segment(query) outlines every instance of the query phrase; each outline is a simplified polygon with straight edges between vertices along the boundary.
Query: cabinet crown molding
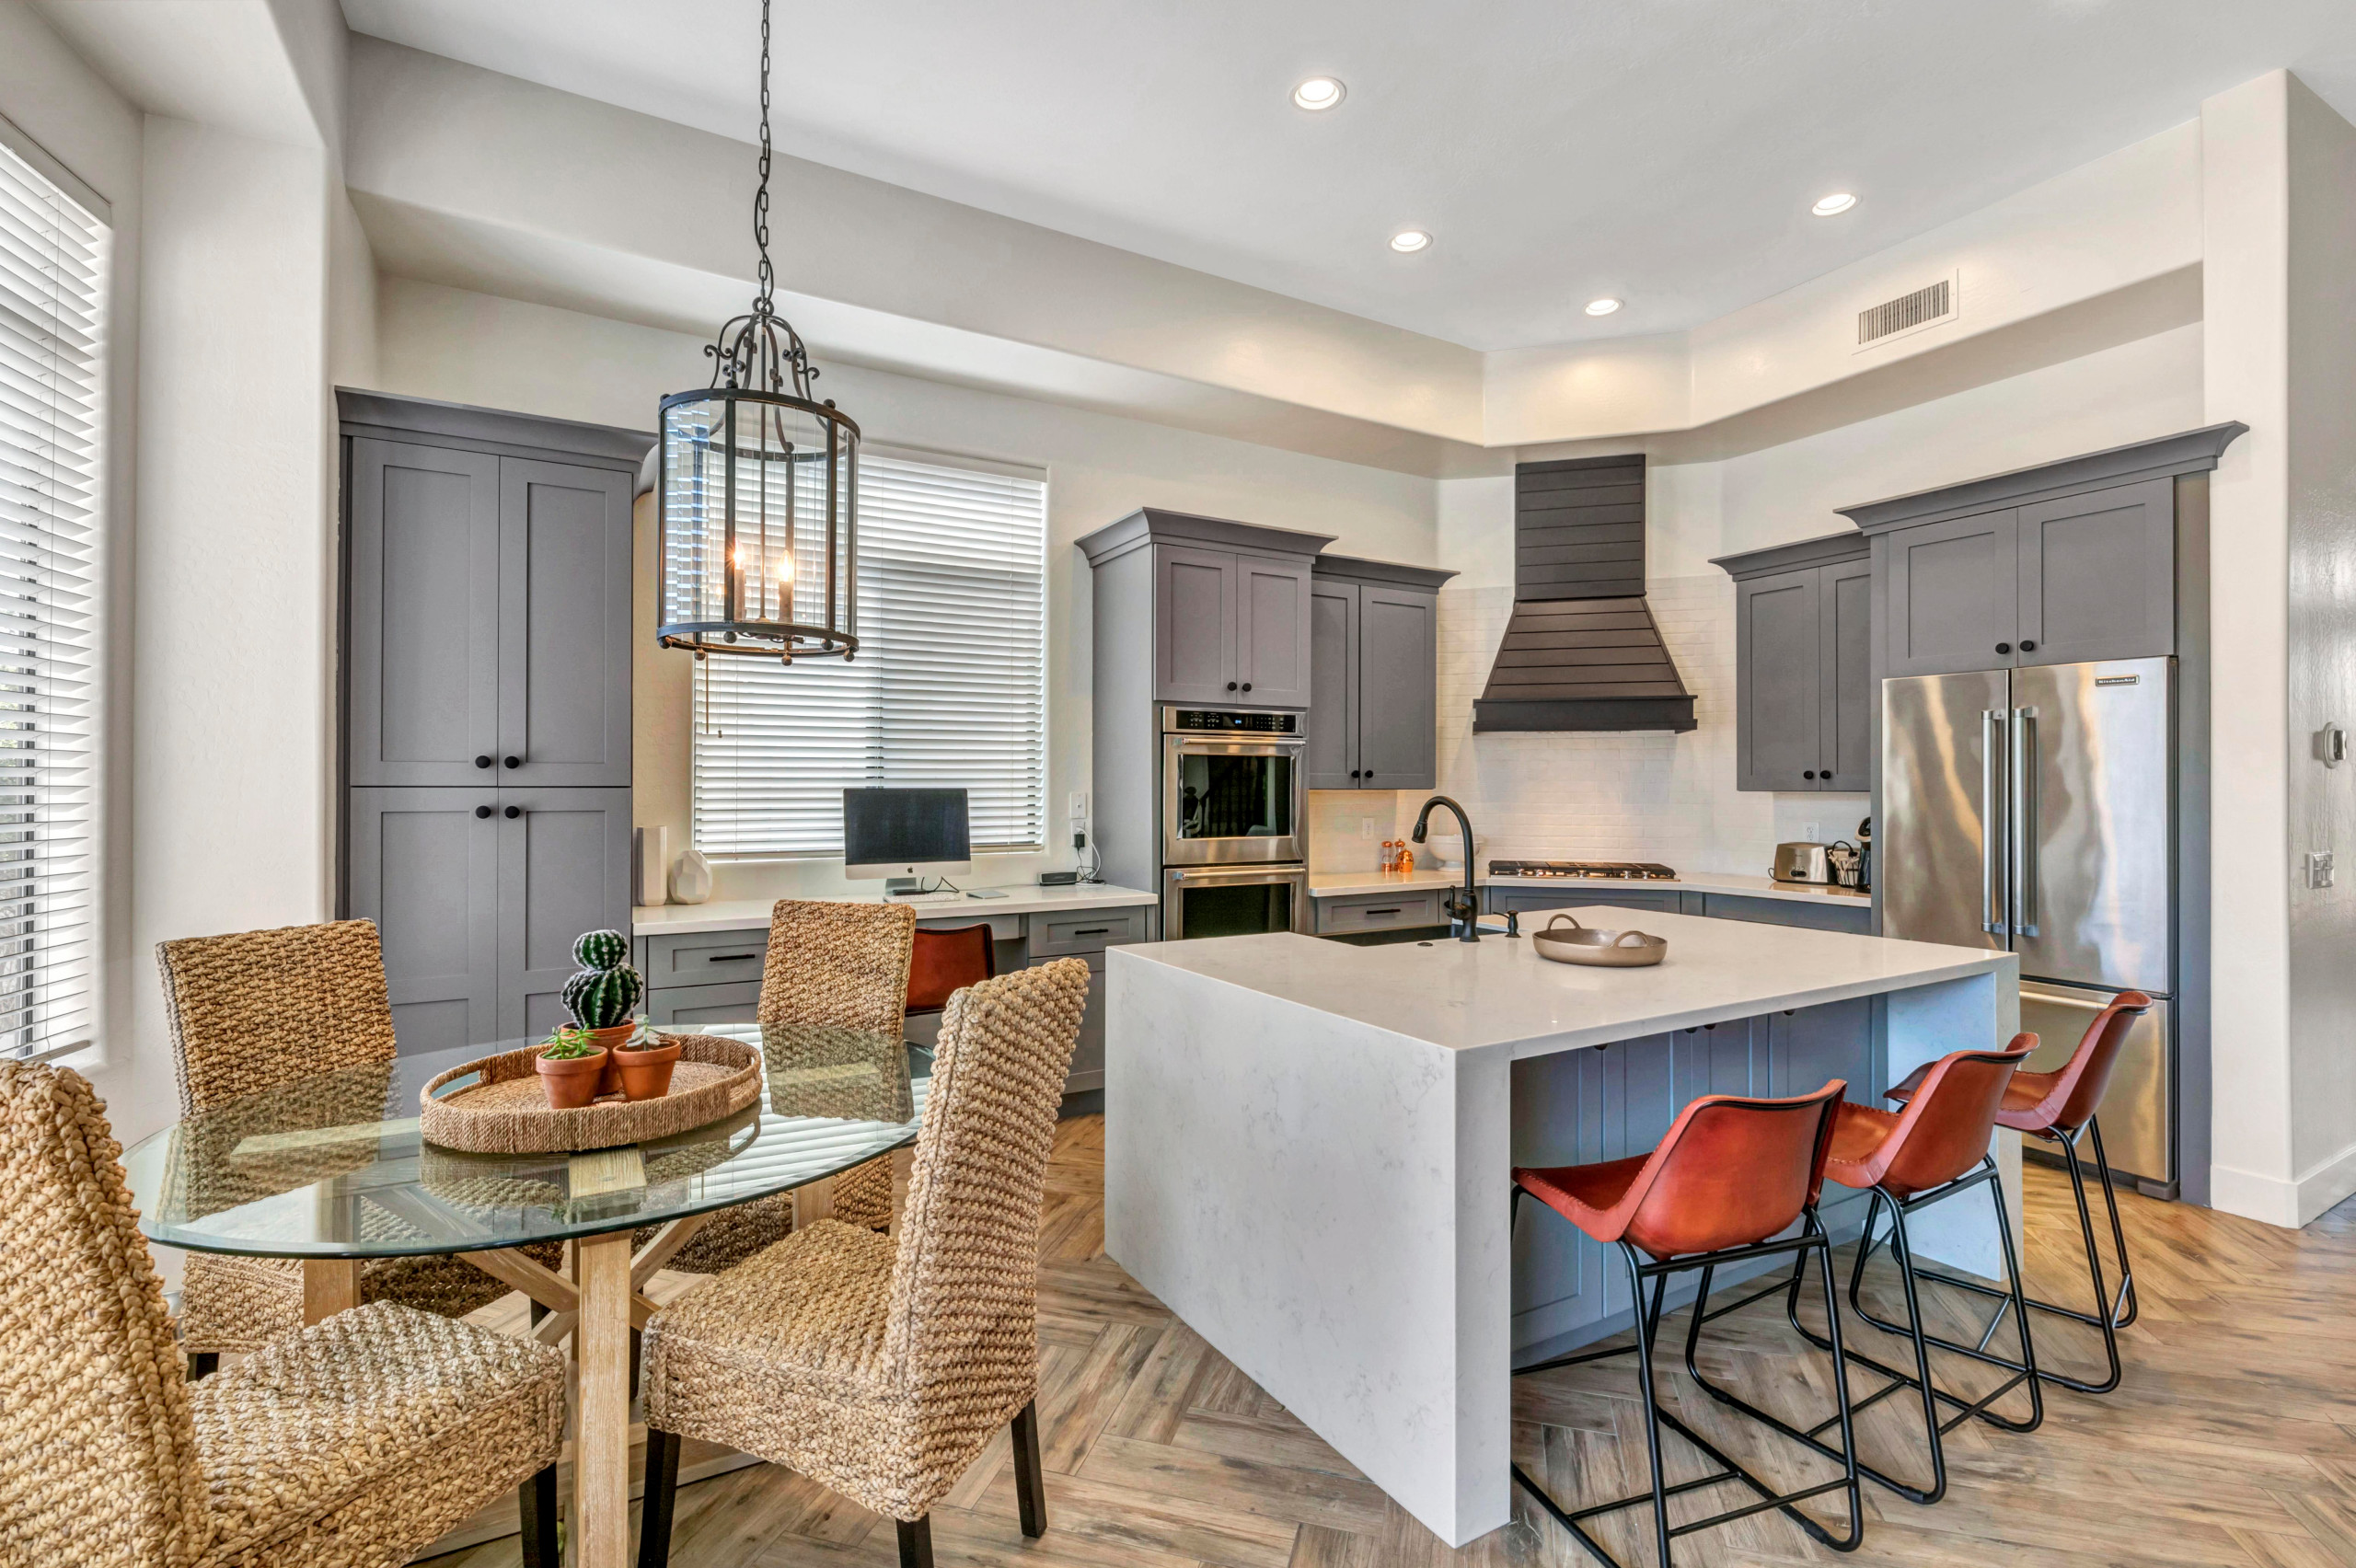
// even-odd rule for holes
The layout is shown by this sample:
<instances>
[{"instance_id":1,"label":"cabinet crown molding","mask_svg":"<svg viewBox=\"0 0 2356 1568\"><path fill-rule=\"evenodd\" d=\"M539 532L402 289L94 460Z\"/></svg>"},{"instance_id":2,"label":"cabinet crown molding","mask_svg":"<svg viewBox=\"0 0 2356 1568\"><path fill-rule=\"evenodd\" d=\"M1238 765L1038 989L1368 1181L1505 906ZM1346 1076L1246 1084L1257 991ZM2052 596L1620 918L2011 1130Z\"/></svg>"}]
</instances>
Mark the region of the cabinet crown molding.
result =
<instances>
[{"instance_id":1,"label":"cabinet crown molding","mask_svg":"<svg viewBox=\"0 0 2356 1568\"><path fill-rule=\"evenodd\" d=\"M654 433L488 409L338 387L336 393L342 435L412 441L421 436L433 438L431 444L565 461L588 459L637 471L658 442Z\"/></svg>"},{"instance_id":2,"label":"cabinet crown molding","mask_svg":"<svg viewBox=\"0 0 2356 1568\"><path fill-rule=\"evenodd\" d=\"M1711 559L1711 562L1738 581L1807 568L1866 558L1870 548L1866 537L1862 532L1843 532Z\"/></svg>"},{"instance_id":3,"label":"cabinet crown molding","mask_svg":"<svg viewBox=\"0 0 2356 1568\"><path fill-rule=\"evenodd\" d=\"M1401 563L1322 553L1312 561L1312 576L1321 579L1337 579L1358 582L1388 583L1435 592L1458 572L1454 570L1414 566Z\"/></svg>"},{"instance_id":4,"label":"cabinet crown molding","mask_svg":"<svg viewBox=\"0 0 2356 1568\"><path fill-rule=\"evenodd\" d=\"M1276 528L1153 508L1142 508L1075 541L1092 566L1151 543L1183 543L1299 558L1312 558L1338 536Z\"/></svg>"},{"instance_id":5,"label":"cabinet crown molding","mask_svg":"<svg viewBox=\"0 0 2356 1568\"><path fill-rule=\"evenodd\" d=\"M2062 498L2071 494L2147 479L2214 470L2225 447L2249 428L2239 421L2224 422L2046 464L1905 495L1834 509L1868 534L2015 505Z\"/></svg>"}]
</instances>

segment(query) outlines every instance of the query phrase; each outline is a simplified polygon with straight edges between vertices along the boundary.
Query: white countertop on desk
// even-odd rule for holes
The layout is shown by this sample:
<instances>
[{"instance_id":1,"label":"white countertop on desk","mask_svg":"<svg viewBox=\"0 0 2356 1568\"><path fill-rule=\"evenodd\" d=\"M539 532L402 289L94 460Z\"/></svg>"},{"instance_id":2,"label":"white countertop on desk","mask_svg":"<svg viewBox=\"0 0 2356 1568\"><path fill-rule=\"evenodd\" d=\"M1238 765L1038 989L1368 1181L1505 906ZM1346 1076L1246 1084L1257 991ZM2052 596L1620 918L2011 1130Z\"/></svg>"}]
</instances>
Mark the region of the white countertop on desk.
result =
<instances>
[{"instance_id":1,"label":"white countertop on desk","mask_svg":"<svg viewBox=\"0 0 2356 1568\"><path fill-rule=\"evenodd\" d=\"M1507 1047L1518 1056L1539 1055L1896 990L2017 967L2010 953L1596 905L1568 905L1585 924L1611 928L1640 928L1670 942L1664 963L1646 968L1588 968L1542 960L1528 939L1357 946L1289 932L1112 949L1114 967L1128 961L1161 964L1452 1051Z\"/></svg>"},{"instance_id":2,"label":"white countertop on desk","mask_svg":"<svg viewBox=\"0 0 2356 1568\"><path fill-rule=\"evenodd\" d=\"M841 895L817 900L823 902L907 904L917 911L919 920L1056 912L1063 910L1153 905L1161 902L1154 894L1110 884L1081 884L1048 887L1028 884L1002 889L1004 897L982 898L888 900L879 894ZM774 900L732 900L693 905L671 905L634 907L632 924L634 936L681 935L768 927Z\"/></svg>"},{"instance_id":3,"label":"white countertop on desk","mask_svg":"<svg viewBox=\"0 0 2356 1568\"><path fill-rule=\"evenodd\" d=\"M1871 907L1870 893L1731 873L1681 873L1672 881L1645 882L1596 878L1483 876L1476 878L1478 886L1563 891L1566 904L1607 895L1614 888L1695 891L1813 904ZM1461 871L1435 869L1402 873L1334 871L1311 872L1309 881L1311 897L1328 897L1379 894L1400 890L1461 886Z\"/></svg>"}]
</instances>

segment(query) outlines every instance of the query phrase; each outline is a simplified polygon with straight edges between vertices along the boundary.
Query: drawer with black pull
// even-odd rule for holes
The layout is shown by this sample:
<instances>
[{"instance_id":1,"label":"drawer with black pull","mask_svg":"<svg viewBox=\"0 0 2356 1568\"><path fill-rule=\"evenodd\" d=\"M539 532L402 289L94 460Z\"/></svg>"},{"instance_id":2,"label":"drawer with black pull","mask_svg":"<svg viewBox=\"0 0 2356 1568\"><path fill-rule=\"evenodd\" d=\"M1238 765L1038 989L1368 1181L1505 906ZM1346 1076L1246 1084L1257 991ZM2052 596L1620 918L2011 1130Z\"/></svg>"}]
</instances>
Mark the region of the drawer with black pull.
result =
<instances>
[{"instance_id":1,"label":"drawer with black pull","mask_svg":"<svg viewBox=\"0 0 2356 1568\"><path fill-rule=\"evenodd\" d=\"M1379 895L1316 899L1316 930L1321 933L1345 932L1438 925L1447 919L1438 891L1418 890Z\"/></svg>"},{"instance_id":2,"label":"drawer with black pull","mask_svg":"<svg viewBox=\"0 0 2356 1568\"><path fill-rule=\"evenodd\" d=\"M1029 955L1034 958L1097 952L1110 946L1150 940L1150 906L1068 911L1027 916Z\"/></svg>"},{"instance_id":3,"label":"drawer with black pull","mask_svg":"<svg viewBox=\"0 0 2356 1568\"><path fill-rule=\"evenodd\" d=\"M769 932L765 926L741 929L682 935L655 936L645 939L646 959L643 979L649 988L759 980Z\"/></svg>"}]
</instances>

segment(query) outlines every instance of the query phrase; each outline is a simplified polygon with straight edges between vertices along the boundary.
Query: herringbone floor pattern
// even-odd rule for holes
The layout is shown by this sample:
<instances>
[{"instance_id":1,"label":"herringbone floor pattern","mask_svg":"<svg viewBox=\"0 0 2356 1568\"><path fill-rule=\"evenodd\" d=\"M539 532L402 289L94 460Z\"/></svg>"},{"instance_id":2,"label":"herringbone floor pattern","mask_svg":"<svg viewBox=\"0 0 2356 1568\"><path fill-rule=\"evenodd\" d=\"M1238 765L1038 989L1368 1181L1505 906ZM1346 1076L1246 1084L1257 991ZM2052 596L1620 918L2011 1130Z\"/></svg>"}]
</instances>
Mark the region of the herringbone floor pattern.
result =
<instances>
[{"instance_id":1,"label":"herringbone floor pattern","mask_svg":"<svg viewBox=\"0 0 2356 1568\"><path fill-rule=\"evenodd\" d=\"M2204 1568L2356 1568L2356 1204L2293 1234L2197 1208L2124 1199L2143 1299L2142 1320L2124 1335L2125 1386L2104 1399L2049 1390L2043 1429L2021 1437L1971 1424L1948 1439L1949 1497L1922 1508L1867 1485L1865 1544L1847 1556L1822 1548L1773 1513L1680 1539L1678 1562L1693 1566L1830 1562L1905 1568L2161 1564ZM1589 1560L1517 1493L1518 1522L1459 1552L1446 1549L1102 1255L1102 1119L1061 1125L1042 1235L1043 1435L1053 1528L1039 1542L1022 1538L1003 1438L933 1518L942 1564L1094 1568L1420 1568L1445 1563L1566 1566ZM683 1488L672 1561L682 1568L886 1567L897 1561L891 1528L789 1472L761 1466ZM1646 1451L1629 1357L1517 1383L1517 1457L1575 1507L1643 1486ZM1788 1417L1829 1411L1829 1378L1768 1301L1709 1325L1703 1369ZM2038 1293L2074 1302L2086 1286L2065 1182L2035 1167L2029 1173L2028 1274ZM1782 1484L1821 1477L1831 1468L1721 1414L1669 1355L1658 1374L1663 1395L1694 1425ZM1923 1475L1919 1407L1892 1398L1860 1420L1866 1458L1909 1477ZM2040 1359L2086 1366L2094 1332L2039 1319ZM514 1568L513 1539L435 1560L436 1568ZM1934 1289L1932 1309L1975 1338L1985 1310ZM1615 1523L1605 1537L1633 1565L1651 1562L1649 1535ZM1847 1318L1852 1343L1900 1361L1902 1344ZM1672 1505L1679 1519L1728 1506L1737 1496L1716 1490ZM1942 1370L1961 1389L1985 1388L1978 1367L1944 1357ZM1671 1481L1705 1473L1670 1435ZM1683 1316L1665 1325L1664 1340L1681 1347Z\"/></svg>"}]
</instances>

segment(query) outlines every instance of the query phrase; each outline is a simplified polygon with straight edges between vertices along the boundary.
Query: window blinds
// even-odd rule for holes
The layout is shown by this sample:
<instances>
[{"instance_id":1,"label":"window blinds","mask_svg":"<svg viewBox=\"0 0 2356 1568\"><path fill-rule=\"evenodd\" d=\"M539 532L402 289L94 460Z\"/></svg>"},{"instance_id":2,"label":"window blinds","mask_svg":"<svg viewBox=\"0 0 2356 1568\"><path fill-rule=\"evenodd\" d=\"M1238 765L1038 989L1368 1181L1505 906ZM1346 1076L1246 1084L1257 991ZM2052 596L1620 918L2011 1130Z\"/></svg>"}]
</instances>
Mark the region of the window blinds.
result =
<instances>
[{"instance_id":1,"label":"window blinds","mask_svg":"<svg viewBox=\"0 0 2356 1568\"><path fill-rule=\"evenodd\" d=\"M96 556L100 487L107 227L30 164L0 144L0 1055L41 1054L85 1041L91 1031L94 986L94 861Z\"/></svg>"},{"instance_id":2,"label":"window blinds","mask_svg":"<svg viewBox=\"0 0 2356 1568\"><path fill-rule=\"evenodd\" d=\"M974 847L1041 848L1045 824L1045 484L1039 478L869 454L860 458L858 500L858 655L851 663L816 658L787 667L768 659L710 657L698 663L694 684L693 812L695 845L709 856L744 858L841 853L841 791L848 787L964 787Z\"/></svg>"}]
</instances>

